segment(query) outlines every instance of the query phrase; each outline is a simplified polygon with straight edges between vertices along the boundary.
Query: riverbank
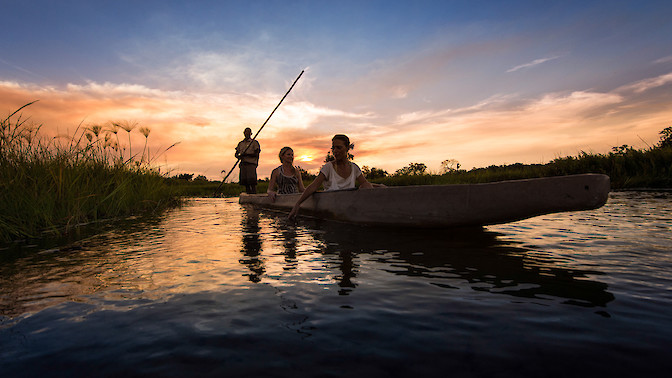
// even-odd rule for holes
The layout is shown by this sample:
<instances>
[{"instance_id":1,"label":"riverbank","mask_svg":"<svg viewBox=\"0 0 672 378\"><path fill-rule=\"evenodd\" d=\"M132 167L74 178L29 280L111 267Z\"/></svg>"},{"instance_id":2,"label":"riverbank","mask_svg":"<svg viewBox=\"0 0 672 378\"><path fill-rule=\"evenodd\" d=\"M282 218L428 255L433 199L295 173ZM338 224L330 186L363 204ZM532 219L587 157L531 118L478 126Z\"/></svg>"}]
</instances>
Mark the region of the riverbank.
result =
<instances>
[{"instance_id":1,"label":"riverbank","mask_svg":"<svg viewBox=\"0 0 672 378\"><path fill-rule=\"evenodd\" d=\"M372 182L393 186L406 185L435 185L481 183L509 180L570 175L574 174L595 173L605 174L610 177L612 190L635 189L647 188L652 189L667 189L672 188L672 147L662 147L644 151L631 149L623 152L603 154L582 153L575 157L568 157L558 158L546 164L516 164L475 168L468 171L464 170L456 170L439 175L428 174L414 175L394 175L372 179Z\"/></svg>"}]
</instances>

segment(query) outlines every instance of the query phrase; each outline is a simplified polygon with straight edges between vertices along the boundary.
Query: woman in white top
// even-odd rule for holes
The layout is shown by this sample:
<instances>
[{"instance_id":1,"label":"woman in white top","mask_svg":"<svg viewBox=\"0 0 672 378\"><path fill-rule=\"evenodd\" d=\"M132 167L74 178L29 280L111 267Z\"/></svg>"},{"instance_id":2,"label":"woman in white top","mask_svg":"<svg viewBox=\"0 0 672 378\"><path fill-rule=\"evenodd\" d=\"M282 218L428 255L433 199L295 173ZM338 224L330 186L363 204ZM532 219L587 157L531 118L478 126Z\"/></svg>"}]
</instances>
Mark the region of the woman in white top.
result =
<instances>
[{"instance_id":1,"label":"woman in white top","mask_svg":"<svg viewBox=\"0 0 672 378\"><path fill-rule=\"evenodd\" d=\"M315 180L308 186L294 206L289 215L290 220L295 218L298 213L300 205L323 184L326 191L346 189L354 189L356 183L362 188L374 188L363 175L359 167L348 160L348 152L350 148L350 142L348 136L341 134L337 134L332 139L332 152L335 160L326 163L321 169Z\"/></svg>"},{"instance_id":2,"label":"woman in white top","mask_svg":"<svg viewBox=\"0 0 672 378\"><path fill-rule=\"evenodd\" d=\"M299 169L293 166L294 154L293 150L289 147L284 147L280 150L279 157L282 165L273 170L271 176L267 192L269 198L274 202L277 194L289 194L303 192L305 189Z\"/></svg>"}]
</instances>

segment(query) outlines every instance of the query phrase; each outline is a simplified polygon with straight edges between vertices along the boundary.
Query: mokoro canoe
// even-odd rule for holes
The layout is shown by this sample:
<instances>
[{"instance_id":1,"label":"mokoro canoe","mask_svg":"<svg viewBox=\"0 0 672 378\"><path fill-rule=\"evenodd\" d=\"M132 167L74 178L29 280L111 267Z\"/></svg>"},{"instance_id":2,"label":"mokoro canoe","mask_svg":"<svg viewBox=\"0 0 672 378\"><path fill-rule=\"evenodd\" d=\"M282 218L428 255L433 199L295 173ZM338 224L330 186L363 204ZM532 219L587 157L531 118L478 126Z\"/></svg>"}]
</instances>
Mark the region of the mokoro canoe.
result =
<instances>
[{"instance_id":1,"label":"mokoro canoe","mask_svg":"<svg viewBox=\"0 0 672 378\"><path fill-rule=\"evenodd\" d=\"M575 175L475 184L408 186L321 192L316 192L301 205L299 214L334 220L368 225L439 228L477 226L506 223L551 213L596 209L605 204L610 190L610 180L608 176L599 174ZM278 195L275 202L271 202L266 194L249 194L242 193L239 199L240 204L251 204L262 208L285 211L290 211L301 194Z\"/></svg>"}]
</instances>

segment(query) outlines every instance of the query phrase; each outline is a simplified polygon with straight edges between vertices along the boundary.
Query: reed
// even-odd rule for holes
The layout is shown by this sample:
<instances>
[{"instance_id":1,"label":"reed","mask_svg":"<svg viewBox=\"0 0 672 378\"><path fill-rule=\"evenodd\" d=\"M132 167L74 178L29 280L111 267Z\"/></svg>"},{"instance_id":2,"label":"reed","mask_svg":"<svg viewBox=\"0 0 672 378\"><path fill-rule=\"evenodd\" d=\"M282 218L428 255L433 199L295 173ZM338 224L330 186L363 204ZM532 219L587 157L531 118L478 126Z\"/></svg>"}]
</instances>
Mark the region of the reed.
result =
<instances>
[{"instance_id":1,"label":"reed","mask_svg":"<svg viewBox=\"0 0 672 378\"><path fill-rule=\"evenodd\" d=\"M5 242L20 238L40 238L46 233L62 234L81 224L158 210L177 203L178 198L163 176L146 161L136 159L130 154L131 148L129 139L129 158L122 155L123 148L112 135L117 134L97 124L87 127L79 126L73 135L50 138L41 135L39 126L32 124L19 113L29 103L0 121L0 240Z\"/></svg>"}]
</instances>

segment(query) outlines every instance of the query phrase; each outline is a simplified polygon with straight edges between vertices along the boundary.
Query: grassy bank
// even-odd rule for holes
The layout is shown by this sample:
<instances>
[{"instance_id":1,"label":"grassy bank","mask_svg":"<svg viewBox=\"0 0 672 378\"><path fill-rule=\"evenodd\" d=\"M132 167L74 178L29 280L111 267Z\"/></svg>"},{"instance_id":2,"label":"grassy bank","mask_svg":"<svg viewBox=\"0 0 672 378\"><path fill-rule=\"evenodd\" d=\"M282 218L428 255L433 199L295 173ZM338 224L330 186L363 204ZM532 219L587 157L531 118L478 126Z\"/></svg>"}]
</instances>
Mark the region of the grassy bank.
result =
<instances>
[{"instance_id":1,"label":"grassy bank","mask_svg":"<svg viewBox=\"0 0 672 378\"><path fill-rule=\"evenodd\" d=\"M80 127L73 136L50 138L40 135L39 127L28 122L17 111L0 122L0 241L6 242L20 238L38 238L47 233L62 234L78 224L156 211L177 203L178 197L173 189L159 173L150 167L149 153L138 156L123 156L126 150L115 137L120 128L105 130L100 126ZM140 128L141 132L147 137L149 130ZM126 131L130 133L133 127L129 127Z\"/></svg>"},{"instance_id":2,"label":"grassy bank","mask_svg":"<svg viewBox=\"0 0 672 378\"><path fill-rule=\"evenodd\" d=\"M622 146L607 154L594 154L582 152L579 156L558 158L546 164L517 164L476 168L469 170L455 170L439 175L426 174L406 175L392 175L374 179L370 181L391 186L416 185L429 185L479 183L518 179L557 176L587 173L602 173L610 176L612 189L655 188L672 188L672 147L668 146L657 147L646 150L637 150L626 146Z\"/></svg>"},{"instance_id":3,"label":"grassy bank","mask_svg":"<svg viewBox=\"0 0 672 378\"><path fill-rule=\"evenodd\" d=\"M194 179L196 180L188 180L172 177L166 179L167 183L174 189L176 193L183 197L212 197L216 194L217 197L234 197L239 196L244 191L245 187L235 183L226 183L220 186L221 181L213 181ZM266 193L268 186L268 180L258 180L257 191L259 193Z\"/></svg>"}]
</instances>

